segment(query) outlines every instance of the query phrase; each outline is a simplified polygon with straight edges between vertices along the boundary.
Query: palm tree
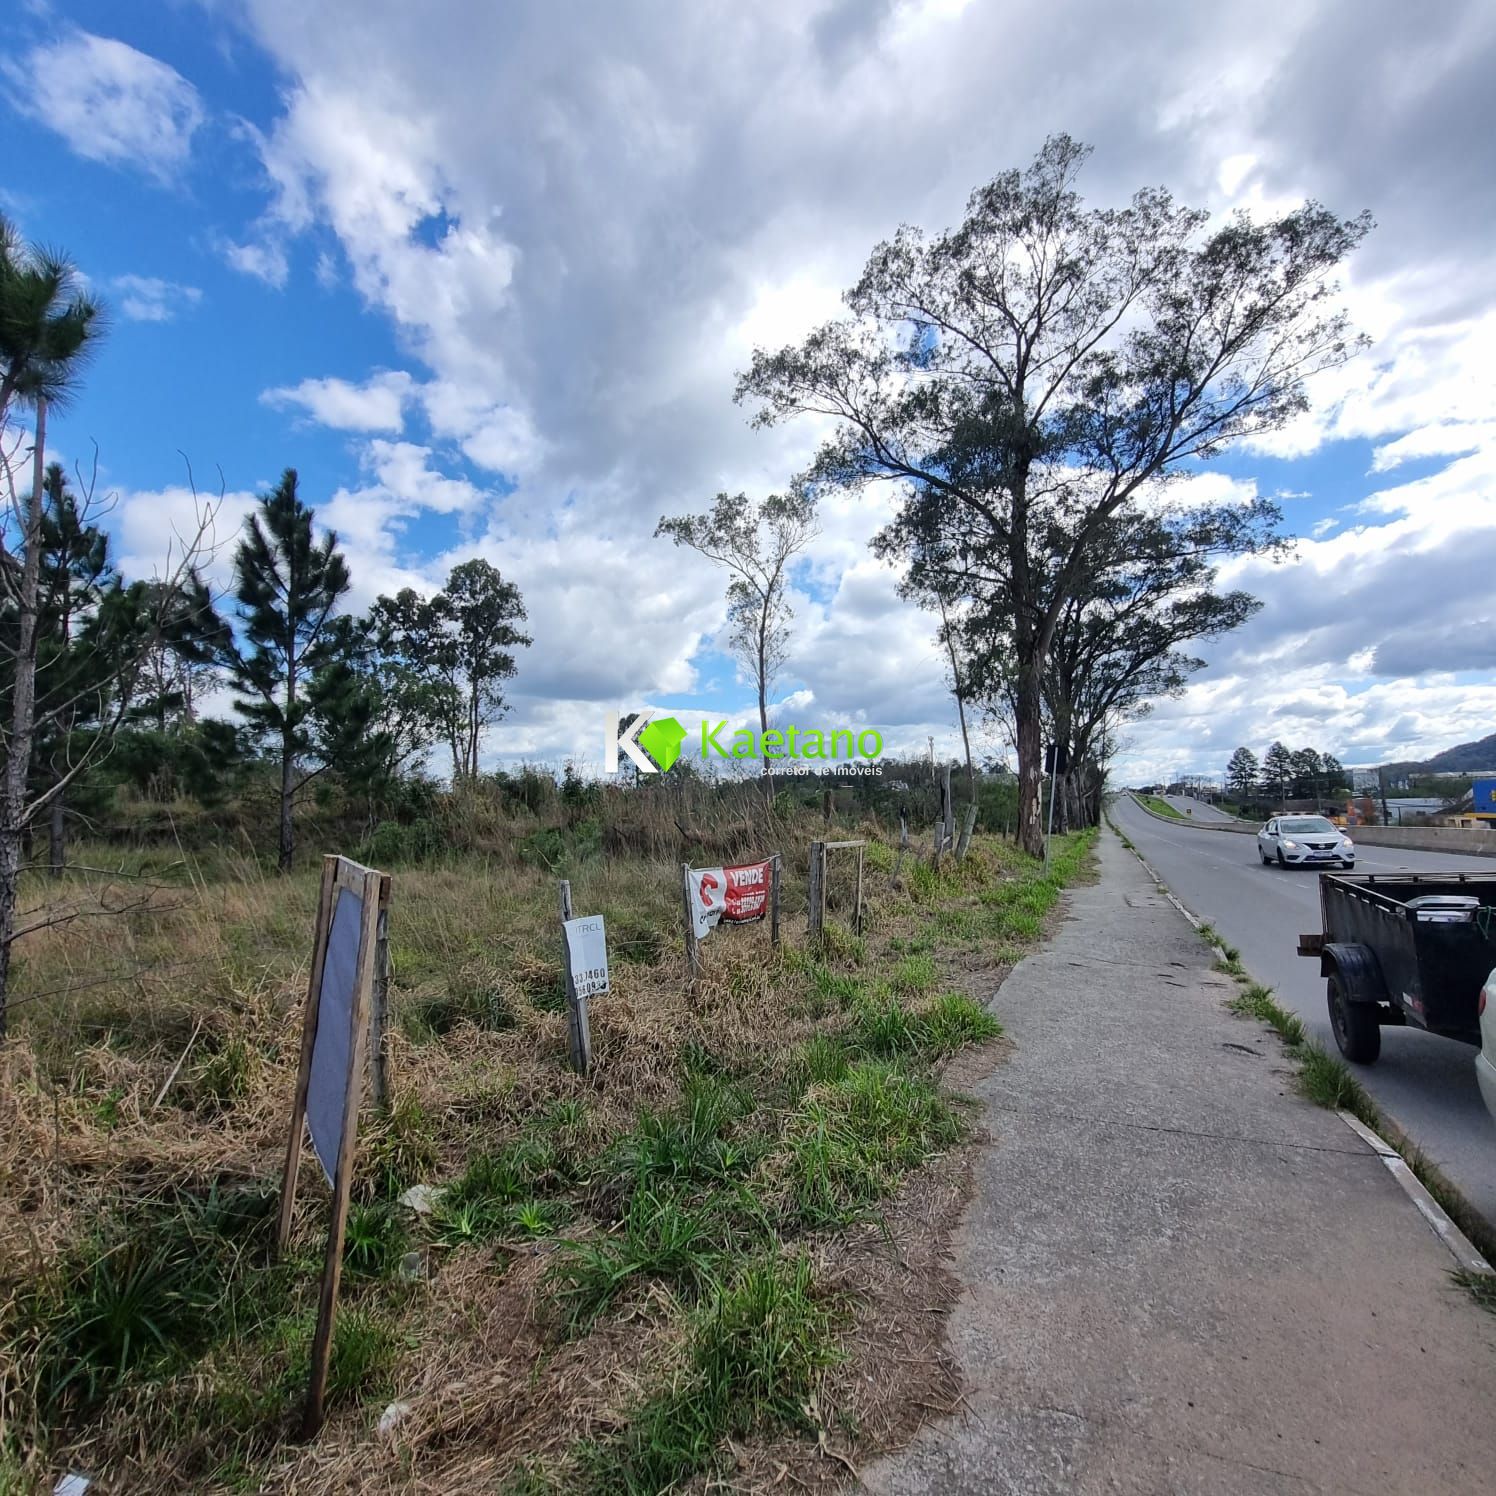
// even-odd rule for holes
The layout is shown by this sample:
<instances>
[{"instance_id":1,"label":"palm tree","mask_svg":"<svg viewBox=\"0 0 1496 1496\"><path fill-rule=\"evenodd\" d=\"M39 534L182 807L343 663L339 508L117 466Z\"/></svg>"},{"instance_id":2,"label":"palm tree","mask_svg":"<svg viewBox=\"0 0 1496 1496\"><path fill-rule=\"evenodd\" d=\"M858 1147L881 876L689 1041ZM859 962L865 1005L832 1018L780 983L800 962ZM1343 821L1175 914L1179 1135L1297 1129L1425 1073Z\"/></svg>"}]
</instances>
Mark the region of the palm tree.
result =
<instances>
[{"instance_id":1,"label":"palm tree","mask_svg":"<svg viewBox=\"0 0 1496 1496\"><path fill-rule=\"evenodd\" d=\"M41 526L44 506L45 439L48 407L64 402L76 389L83 367L103 330L102 308L71 261L55 251L24 243L14 226L0 215L0 460L18 542L15 552L0 542L0 586L14 618L10 724L0 767L0 1041L5 1037L8 980L24 832L28 817L27 788L33 746ZM34 413L31 489L24 501L20 496L11 455L18 455L21 437L11 437L13 416L24 409Z\"/></svg>"}]
</instances>

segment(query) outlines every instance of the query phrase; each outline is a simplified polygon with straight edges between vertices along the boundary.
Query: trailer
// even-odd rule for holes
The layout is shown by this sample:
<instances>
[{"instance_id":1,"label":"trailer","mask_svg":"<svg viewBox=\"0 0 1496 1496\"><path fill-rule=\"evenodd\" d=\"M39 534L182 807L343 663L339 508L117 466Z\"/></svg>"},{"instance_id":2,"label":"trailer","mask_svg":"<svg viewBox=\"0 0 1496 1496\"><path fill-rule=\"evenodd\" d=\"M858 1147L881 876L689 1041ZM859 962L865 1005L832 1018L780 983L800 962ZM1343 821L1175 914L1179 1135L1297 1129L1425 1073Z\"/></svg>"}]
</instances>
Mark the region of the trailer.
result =
<instances>
[{"instance_id":1,"label":"trailer","mask_svg":"<svg viewBox=\"0 0 1496 1496\"><path fill-rule=\"evenodd\" d=\"M1380 1056L1382 1026L1410 1024L1478 1048L1480 993L1496 965L1496 872L1452 874L1320 874L1322 932L1300 935L1298 954L1317 959L1326 982L1329 1017L1338 1046L1347 1060L1371 1064Z\"/></svg>"}]
</instances>

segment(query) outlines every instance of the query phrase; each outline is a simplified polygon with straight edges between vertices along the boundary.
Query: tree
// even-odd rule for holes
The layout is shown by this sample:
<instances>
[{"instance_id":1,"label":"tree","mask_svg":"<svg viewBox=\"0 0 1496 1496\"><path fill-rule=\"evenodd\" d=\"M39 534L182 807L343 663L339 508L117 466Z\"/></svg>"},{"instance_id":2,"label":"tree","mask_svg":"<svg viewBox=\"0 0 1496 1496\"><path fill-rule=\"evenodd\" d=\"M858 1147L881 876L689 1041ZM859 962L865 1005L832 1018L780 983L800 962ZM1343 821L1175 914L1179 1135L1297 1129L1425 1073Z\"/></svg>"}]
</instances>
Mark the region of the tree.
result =
<instances>
[{"instance_id":1,"label":"tree","mask_svg":"<svg viewBox=\"0 0 1496 1496\"><path fill-rule=\"evenodd\" d=\"M1234 441L1276 429L1305 408L1304 378L1349 356L1346 317L1323 309L1330 274L1370 228L1367 216L1344 222L1313 202L1260 225L1238 214L1206 236L1203 214L1176 206L1167 192L1146 188L1122 209L1084 209L1074 187L1087 150L1062 134L1048 140L1027 172L1007 171L973 194L963 223L931 241L909 226L875 249L861 280L845 297L852 316L815 330L799 348L756 352L737 395L757 402L756 425L808 414L836 423L805 478L811 489L857 490L882 479L900 486L901 511L876 541L880 553L905 560L915 583L941 595L962 594L1010 615L1017 682L1016 717L1022 841L1032 853L1043 851L1039 800L1044 668L1061 612L1094 570L1088 555L1108 524Z\"/></svg>"},{"instance_id":2,"label":"tree","mask_svg":"<svg viewBox=\"0 0 1496 1496\"><path fill-rule=\"evenodd\" d=\"M1318 799L1322 791L1323 771L1320 756L1314 748L1303 748L1293 752L1291 756L1292 791L1295 797Z\"/></svg>"},{"instance_id":3,"label":"tree","mask_svg":"<svg viewBox=\"0 0 1496 1496\"><path fill-rule=\"evenodd\" d=\"M761 735L768 732L768 699L779 670L787 659L791 610L786 597L789 565L819 534L813 503L804 493L773 494L757 505L744 494L719 493L707 514L660 518L655 534L695 550L726 570L731 577L727 592L730 649L755 686ZM766 795L773 795L771 760L765 755L761 766Z\"/></svg>"},{"instance_id":4,"label":"tree","mask_svg":"<svg viewBox=\"0 0 1496 1496\"><path fill-rule=\"evenodd\" d=\"M299 500L297 471L287 468L275 490L261 497L259 511L247 517L244 536L235 555L235 596L244 633L243 646L234 645L226 659L238 700L235 707L257 735L271 739L278 746L280 770L278 864L282 872L291 868L295 845L293 811L297 796L327 765L326 759L315 769L303 769L299 762L315 746L310 719L318 703L317 677L337 660L337 640L330 625L334 609L351 581L334 532L327 532L320 543L314 537L314 511Z\"/></svg>"},{"instance_id":5,"label":"tree","mask_svg":"<svg viewBox=\"0 0 1496 1496\"><path fill-rule=\"evenodd\" d=\"M1351 789L1350 776L1338 758L1331 754L1326 753L1321 756L1321 764L1325 793L1331 795Z\"/></svg>"},{"instance_id":6,"label":"tree","mask_svg":"<svg viewBox=\"0 0 1496 1496\"><path fill-rule=\"evenodd\" d=\"M1239 802L1246 799L1256 790L1259 774L1259 765L1255 754L1247 746L1241 746L1234 751L1227 765L1225 777L1226 788Z\"/></svg>"},{"instance_id":7,"label":"tree","mask_svg":"<svg viewBox=\"0 0 1496 1496\"><path fill-rule=\"evenodd\" d=\"M88 726L91 712L104 716L115 663L108 653L112 632L89 626L114 579L107 534L91 521L86 503L81 506L59 463L51 463L46 470L41 522L32 779L35 791L50 792L48 804L48 867L53 877L61 876L65 863L68 772L76 754L75 731Z\"/></svg>"},{"instance_id":8,"label":"tree","mask_svg":"<svg viewBox=\"0 0 1496 1496\"><path fill-rule=\"evenodd\" d=\"M378 635L381 657L387 662L397 662L410 674L401 698L408 713L429 712L438 717L451 750L454 781L477 776L483 733L508 710L501 686L518 671L514 651L533 642L515 626L527 617L520 592L488 562L478 557L452 569L444 589L425 600L411 588L377 600L369 621ZM415 691L416 681L424 682L424 692Z\"/></svg>"},{"instance_id":9,"label":"tree","mask_svg":"<svg viewBox=\"0 0 1496 1496\"><path fill-rule=\"evenodd\" d=\"M45 803L27 799L33 744L47 413L49 407L63 403L77 388L81 372L103 328L102 309L71 262L64 256L23 243L9 221L0 216L0 460L8 501L0 547L0 585L17 618L10 664L10 713L0 772L0 1041L5 1037L10 958L14 939L23 839L30 821ZM24 500L20 495L16 470L22 436L10 437L17 413L26 409L34 414L31 488Z\"/></svg>"},{"instance_id":10,"label":"tree","mask_svg":"<svg viewBox=\"0 0 1496 1496\"><path fill-rule=\"evenodd\" d=\"M1291 788L1294 765L1292 752L1280 741L1274 741L1263 758L1261 768L1261 787L1264 794L1281 802L1287 799Z\"/></svg>"}]
</instances>

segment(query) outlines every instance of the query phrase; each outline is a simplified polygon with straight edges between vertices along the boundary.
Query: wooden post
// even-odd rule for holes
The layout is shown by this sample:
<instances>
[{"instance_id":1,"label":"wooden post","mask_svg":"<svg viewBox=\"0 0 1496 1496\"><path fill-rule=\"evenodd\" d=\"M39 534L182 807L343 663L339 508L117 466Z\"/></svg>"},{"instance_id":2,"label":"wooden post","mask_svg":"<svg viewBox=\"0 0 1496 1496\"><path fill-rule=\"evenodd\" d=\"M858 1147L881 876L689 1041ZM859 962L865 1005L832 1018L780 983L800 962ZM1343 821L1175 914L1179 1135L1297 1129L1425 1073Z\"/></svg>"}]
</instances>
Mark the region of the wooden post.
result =
<instances>
[{"instance_id":1,"label":"wooden post","mask_svg":"<svg viewBox=\"0 0 1496 1496\"><path fill-rule=\"evenodd\" d=\"M388 1008L391 967L389 947L389 907L391 880L387 874L381 878L376 934L376 949L371 1008L370 1061L371 1093L374 1104L381 1111L388 1110L390 1099L389 1070L387 1050Z\"/></svg>"},{"instance_id":2,"label":"wooden post","mask_svg":"<svg viewBox=\"0 0 1496 1496\"><path fill-rule=\"evenodd\" d=\"M700 965L699 946L694 929L694 914L690 893L690 863L682 863L682 890L684 925L684 935L688 977L688 990L693 997L696 992Z\"/></svg>"},{"instance_id":3,"label":"wooden post","mask_svg":"<svg viewBox=\"0 0 1496 1496\"><path fill-rule=\"evenodd\" d=\"M955 814L952 787L952 764L948 761L944 766L942 786L942 792L944 819L944 845L947 850L953 848L955 843Z\"/></svg>"},{"instance_id":4,"label":"wooden post","mask_svg":"<svg viewBox=\"0 0 1496 1496\"><path fill-rule=\"evenodd\" d=\"M968 806L964 823L956 851L956 858L958 862L962 861L967 853L974 831L978 814L978 806L973 803Z\"/></svg>"},{"instance_id":5,"label":"wooden post","mask_svg":"<svg viewBox=\"0 0 1496 1496\"><path fill-rule=\"evenodd\" d=\"M577 1073L585 1075L589 1072L591 1059L590 1030L586 1000L578 995L571 969L570 950L565 925L573 916L571 892L569 880L559 880L560 918L562 922L561 939L565 998L568 1023L568 1044L569 1062Z\"/></svg>"},{"instance_id":6,"label":"wooden post","mask_svg":"<svg viewBox=\"0 0 1496 1496\"><path fill-rule=\"evenodd\" d=\"M309 1439L319 1431L324 1417L324 1408L355 1153L358 1110L363 1090L364 1052L369 1025L367 1007L372 986L381 874L366 870L363 880L360 936L354 994L351 1006L349 1074L345 1095L339 1151L334 1174L331 1215L316 1329L312 1346L310 1375L302 1435Z\"/></svg>"},{"instance_id":7,"label":"wooden post","mask_svg":"<svg viewBox=\"0 0 1496 1496\"><path fill-rule=\"evenodd\" d=\"M823 823L829 826L832 820L834 804L834 791L828 788L823 790Z\"/></svg>"},{"instance_id":8,"label":"wooden post","mask_svg":"<svg viewBox=\"0 0 1496 1496\"><path fill-rule=\"evenodd\" d=\"M780 940L780 881L782 861L782 853L776 852L771 856L770 887L770 929L771 947L778 947Z\"/></svg>"},{"instance_id":9,"label":"wooden post","mask_svg":"<svg viewBox=\"0 0 1496 1496\"><path fill-rule=\"evenodd\" d=\"M825 861L824 844L818 841L811 844L808 895L808 935L813 938L820 935L823 927L825 903L824 892L824 875Z\"/></svg>"},{"instance_id":10,"label":"wooden post","mask_svg":"<svg viewBox=\"0 0 1496 1496\"><path fill-rule=\"evenodd\" d=\"M862 933L863 923L864 857L865 847L859 844L857 851L856 887L854 906L854 931L859 937Z\"/></svg>"},{"instance_id":11,"label":"wooden post","mask_svg":"<svg viewBox=\"0 0 1496 1496\"><path fill-rule=\"evenodd\" d=\"M324 859L314 935L314 944L303 1023L302 1041L284 1169L276 1239L278 1253L284 1252L289 1239L299 1167L323 970L330 931L338 858L328 854Z\"/></svg>"},{"instance_id":12,"label":"wooden post","mask_svg":"<svg viewBox=\"0 0 1496 1496\"><path fill-rule=\"evenodd\" d=\"M895 888L900 887L900 870L908 849L909 839L908 834L907 819L901 814L900 819L900 839L891 876L891 886Z\"/></svg>"}]
</instances>

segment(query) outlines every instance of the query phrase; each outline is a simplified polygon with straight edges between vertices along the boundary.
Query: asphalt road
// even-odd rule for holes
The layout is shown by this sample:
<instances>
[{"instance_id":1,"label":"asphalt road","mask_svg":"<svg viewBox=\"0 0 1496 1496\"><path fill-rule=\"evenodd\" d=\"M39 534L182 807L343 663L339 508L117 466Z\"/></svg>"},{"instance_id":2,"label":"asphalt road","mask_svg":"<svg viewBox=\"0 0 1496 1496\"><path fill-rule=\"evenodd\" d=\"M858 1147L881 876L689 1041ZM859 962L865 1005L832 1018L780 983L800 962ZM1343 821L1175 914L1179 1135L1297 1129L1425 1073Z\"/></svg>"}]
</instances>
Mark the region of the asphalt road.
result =
<instances>
[{"instance_id":1,"label":"asphalt road","mask_svg":"<svg viewBox=\"0 0 1496 1496\"><path fill-rule=\"evenodd\" d=\"M1165 802L1194 820L1204 822L1216 822L1231 821L1233 817L1206 802L1188 796L1174 795L1166 795L1161 797Z\"/></svg>"},{"instance_id":2,"label":"asphalt road","mask_svg":"<svg viewBox=\"0 0 1496 1496\"><path fill-rule=\"evenodd\" d=\"M1262 866L1253 836L1178 828L1143 811L1129 796L1119 796L1113 805L1112 817L1185 906L1198 917L1210 922L1240 953L1252 976L1273 988L1279 1002L1302 1017L1313 1035L1330 1051L1336 1052L1317 962L1295 955L1298 934L1321 929L1317 871ZM1475 1048L1410 1027L1383 1028L1381 1057L1374 1065L1352 1067L1382 1110L1448 1174L1474 1206L1496 1225L1496 1125L1482 1103L1473 1067ZM1358 872L1495 870L1489 862L1455 854L1360 847Z\"/></svg>"}]
</instances>

